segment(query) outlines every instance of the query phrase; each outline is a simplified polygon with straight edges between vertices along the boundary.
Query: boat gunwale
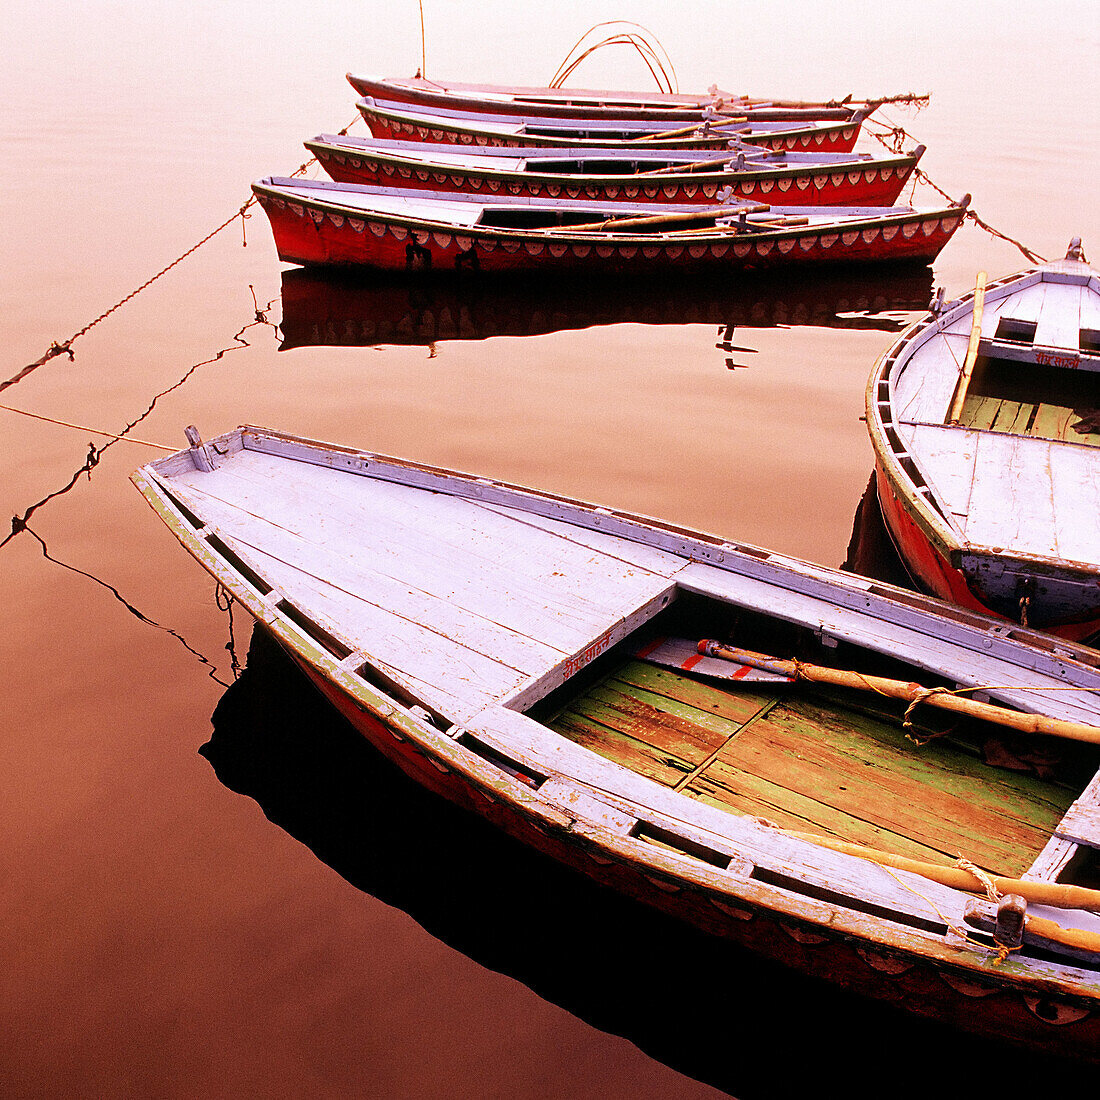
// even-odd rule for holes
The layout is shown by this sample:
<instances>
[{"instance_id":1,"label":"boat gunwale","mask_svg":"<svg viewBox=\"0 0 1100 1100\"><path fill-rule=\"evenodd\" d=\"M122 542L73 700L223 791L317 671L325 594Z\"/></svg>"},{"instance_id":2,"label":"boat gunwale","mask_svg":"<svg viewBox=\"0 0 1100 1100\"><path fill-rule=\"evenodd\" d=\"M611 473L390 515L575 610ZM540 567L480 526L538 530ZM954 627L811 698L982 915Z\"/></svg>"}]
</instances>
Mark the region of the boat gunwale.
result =
<instances>
[{"instance_id":1,"label":"boat gunwale","mask_svg":"<svg viewBox=\"0 0 1100 1100\"><path fill-rule=\"evenodd\" d=\"M726 125L709 133L699 133L705 128L702 119L694 133L675 137L582 137L568 132L590 130L581 124L599 119L555 119L535 115L504 118L470 112L420 111L403 104L363 97L355 103L369 127L371 114L391 125L446 131L490 139L523 140L533 145L550 148L640 144L644 140L643 148L726 147L726 141L735 137L753 144L774 141L801 141L804 137L811 140L820 133L825 138L851 129L858 130L864 118L857 114L845 122L826 120L791 126L765 120ZM530 127L563 132L544 134L524 132ZM617 128L606 126L607 134L614 135ZM629 125L620 125L617 130L630 129ZM563 124L571 121L578 124L571 127Z\"/></svg>"},{"instance_id":2,"label":"boat gunwale","mask_svg":"<svg viewBox=\"0 0 1100 1100\"><path fill-rule=\"evenodd\" d=\"M279 457L476 500L500 493L506 506L653 547L697 563L819 598L818 586L827 586L830 596L842 591L850 602L844 606L863 616L917 630L929 619L947 619L968 637L951 639L953 644L1065 684L1065 676L1056 670L1069 661L1083 678L1076 686L1086 693L1100 692L1100 654L1091 648L1058 638L1056 657L1047 651L1048 636L986 614L954 606L936 598L850 573L624 510L609 508L539 489L303 437L254 425L245 425L207 441L206 446L256 450ZM150 470L168 475L176 464L194 465L190 450L183 450L147 464ZM1017 659L1022 651L1032 658L1026 663Z\"/></svg>"},{"instance_id":3,"label":"boat gunwale","mask_svg":"<svg viewBox=\"0 0 1100 1100\"><path fill-rule=\"evenodd\" d=\"M447 93L484 92L501 96L527 96L545 94L553 98L618 96L661 103L667 102L682 103L687 107L696 106L702 108L713 102L716 96L733 105L734 100L750 105L755 102L784 105L788 102L765 96L749 97L717 88L698 93L668 92L650 90L640 91L629 89L600 89L527 85L506 85L430 79L423 77L382 77L371 74L347 72L345 76L354 88L354 80L416 92L421 87L430 87ZM810 103L810 107L865 106L881 102L873 99L853 101L850 97L844 100L817 101Z\"/></svg>"},{"instance_id":4,"label":"boat gunwale","mask_svg":"<svg viewBox=\"0 0 1100 1100\"><path fill-rule=\"evenodd\" d=\"M728 182L753 182L825 178L838 173L880 172L887 169L908 175L918 164L921 155L916 152L861 160L854 153L851 160L820 164L759 166L746 164L744 168L717 167L696 171L673 169L630 174L598 173L558 173L547 171L514 170L487 166L430 160L434 143L424 143L422 157L406 156L397 151L381 150L368 145L354 154L350 149L324 140L320 136L304 142L305 147L324 164L324 155L336 154L358 156L384 164L447 175L460 174L505 182L599 188L640 186L658 188L674 183L678 185L697 183L717 185ZM570 159L598 158L598 152L585 150L579 157ZM462 145L456 148L478 155L471 146ZM736 161L736 152L730 149L730 160Z\"/></svg>"},{"instance_id":5,"label":"boat gunwale","mask_svg":"<svg viewBox=\"0 0 1100 1100\"><path fill-rule=\"evenodd\" d=\"M300 186L302 182L285 177L266 177L252 184L253 192L261 202L265 199L298 204L342 217L395 225L412 232L437 232L480 239L569 243L636 245L675 245L682 241L702 246L735 241L784 240L825 233L860 233L871 230L964 216L969 204L969 195L952 206L918 210L910 207L879 207L888 213L845 221L825 221L818 224L753 228L746 232L735 226L704 231L675 230L662 232L642 233L605 230L573 231L568 226L527 229L435 221L428 218L341 205L337 200L292 195L280 185ZM486 206L500 204L502 209L523 208L522 203L505 203L505 197L498 195L491 198L448 193L446 200L483 200ZM771 208L772 216L805 217L807 208L779 206ZM729 215L731 219L738 217L738 208L731 205ZM858 208L834 207L839 219L845 210ZM701 209L697 206L682 212L694 215ZM423 201L431 192L420 192L417 197ZM341 188L356 186L344 183Z\"/></svg>"},{"instance_id":6,"label":"boat gunwale","mask_svg":"<svg viewBox=\"0 0 1100 1100\"><path fill-rule=\"evenodd\" d=\"M547 111L546 118L583 119L601 116L627 120L678 121L694 114L702 117L708 108L716 109L720 100L722 109L754 117L805 119L847 120L860 111L869 113L878 105L873 101L859 101L842 104L821 102L799 107L769 101L753 103L738 97L736 101L716 94L699 103L699 96L681 98L678 93L656 93L676 97L677 102L660 101L649 103L589 103L568 101L573 94L587 98L584 90L528 87L525 94L515 94L519 89L508 91L505 86L441 84L431 81L412 83L417 78L379 78L347 73L346 78L357 95L368 96L384 93L401 97L393 101L414 105L498 113L502 118L522 114L527 106L534 106ZM587 90L587 95L600 95L599 90ZM623 94L609 89L607 97Z\"/></svg>"},{"instance_id":7,"label":"boat gunwale","mask_svg":"<svg viewBox=\"0 0 1100 1100\"><path fill-rule=\"evenodd\" d=\"M130 478L177 539L283 645L387 729L395 729L416 744L417 750L452 770L486 797L500 799L536 829L560 835L563 844L574 845L578 839L642 874L656 870L677 884L757 909L774 919L789 919L827 933L832 938L887 950L923 964L981 978L987 985L1020 994L1031 990L1056 996L1063 1002L1095 1009L1100 998L1100 973L1062 960L1012 959L998 966L996 951L977 944L963 945L946 936L889 916L818 898L791 885L775 884L743 874L745 856L736 836L715 832L697 823L671 817L638 801L593 788L564 770L549 773L579 790L592 792L608 809L625 800L638 821L671 828L690 839L693 833L732 856L730 868L722 870L689 853L663 850L544 797L440 728L411 713L406 706L353 673L351 658L340 660L281 613L203 538L200 532L178 510L155 467L192 454L186 450L135 471ZM748 819L716 811L733 826L732 833L756 837L755 848L784 863L784 851L799 853L812 876L826 874L822 862L852 869L866 862L860 857L832 851L803 838L791 837ZM964 903L974 895L944 886L940 890ZM605 762L645 783L651 782L620 765ZM205 446L213 446L237 433L210 440ZM908 879L908 872L890 872L890 877ZM927 882L914 875L914 883L927 890ZM466 722L475 733L485 723ZM487 710L497 712L507 709L499 703ZM545 773L545 759L533 763ZM522 761L522 749L512 753Z\"/></svg>"},{"instance_id":8,"label":"boat gunwale","mask_svg":"<svg viewBox=\"0 0 1100 1100\"><path fill-rule=\"evenodd\" d=\"M594 158L621 160L669 159L684 164L715 158L716 149L659 145L655 155L648 155L648 145L614 142L601 146L582 145L574 147L514 146L481 146L464 143L442 143L326 132L320 132L310 141L351 150L379 150L395 154L420 151L426 153L445 152L497 159L519 159L560 160ZM731 146L725 155L735 158L740 151L757 160L792 157L829 158L818 162L841 164L904 161L916 155L918 149L927 150L919 145L912 150L881 157L875 152L796 149L770 149L762 145Z\"/></svg>"}]
</instances>

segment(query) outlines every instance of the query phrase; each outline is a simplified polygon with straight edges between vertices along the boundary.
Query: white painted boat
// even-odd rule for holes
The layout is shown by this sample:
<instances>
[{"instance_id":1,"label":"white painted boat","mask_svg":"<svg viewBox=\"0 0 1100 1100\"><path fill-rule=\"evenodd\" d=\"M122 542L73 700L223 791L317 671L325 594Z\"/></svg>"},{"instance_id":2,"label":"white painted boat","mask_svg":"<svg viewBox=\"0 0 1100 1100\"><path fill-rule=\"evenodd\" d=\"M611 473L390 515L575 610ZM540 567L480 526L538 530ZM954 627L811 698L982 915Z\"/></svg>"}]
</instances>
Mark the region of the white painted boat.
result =
<instances>
[{"instance_id":1,"label":"white painted boat","mask_svg":"<svg viewBox=\"0 0 1100 1100\"><path fill-rule=\"evenodd\" d=\"M876 455L880 504L898 548L917 581L941 597L1081 640L1100 630L1100 275L1085 262L1079 242L1074 241L1065 259L990 282L980 275L975 292L953 302L941 303L902 335L875 365L867 389L867 421Z\"/></svg>"},{"instance_id":2,"label":"white painted boat","mask_svg":"<svg viewBox=\"0 0 1100 1100\"><path fill-rule=\"evenodd\" d=\"M243 428L205 443L188 428L190 447L136 471L134 481L177 538L289 652L328 699L375 745L421 782L571 867L706 929L801 969L969 1029L1091 1060L1100 1049L1100 892L1073 885L1095 880L1100 831L1096 736L1100 715L1100 654L975 615L923 596L668 524L486 479L254 428ZM1033 776L1019 771L1036 747L1000 725L1011 715L1071 735ZM993 709L937 719L948 696L920 694L908 680L995 700ZM795 665L712 646L707 658L695 651L704 637L798 661ZM906 681L901 700L850 686L861 685ZM825 666L849 670L848 687L828 687ZM918 747L903 735L903 711L913 733L940 735ZM955 866L960 854L997 879Z\"/></svg>"}]
</instances>

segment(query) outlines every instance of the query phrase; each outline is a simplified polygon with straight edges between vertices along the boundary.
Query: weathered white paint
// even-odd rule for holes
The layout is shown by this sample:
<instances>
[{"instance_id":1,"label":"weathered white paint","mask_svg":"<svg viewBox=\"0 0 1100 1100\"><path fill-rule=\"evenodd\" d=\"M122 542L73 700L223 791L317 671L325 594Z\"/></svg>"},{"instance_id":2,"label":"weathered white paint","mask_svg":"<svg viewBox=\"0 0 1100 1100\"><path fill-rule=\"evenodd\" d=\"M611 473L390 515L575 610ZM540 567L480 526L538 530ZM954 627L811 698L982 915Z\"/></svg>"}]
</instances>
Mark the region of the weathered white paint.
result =
<instances>
[{"instance_id":1,"label":"weathered white paint","mask_svg":"<svg viewBox=\"0 0 1100 1100\"><path fill-rule=\"evenodd\" d=\"M1058 569L1068 567L1100 575L1100 449L1067 433L1065 439L1044 437L1058 434L1040 411L1031 434L1019 434L1031 409L1024 406L1019 423L998 419L991 430L946 424L949 403L963 367L972 314L970 298L921 324L899 341L893 364L876 368L869 391L868 416L879 459L925 529L936 531L943 551L970 550L993 556L1002 554ZM1001 316L1037 323L1034 342L1005 343L1005 357L1030 361L1030 368L1040 380L1049 356L1059 356L1086 369L1100 368L1100 357L1080 354L1080 334L1100 313L1100 276L1083 262L1062 260L988 286L981 323L982 351L997 350L996 331ZM921 500L920 486L903 467L902 459L913 464L927 486L929 501ZM896 432L904 451L889 447L884 423Z\"/></svg>"}]
</instances>

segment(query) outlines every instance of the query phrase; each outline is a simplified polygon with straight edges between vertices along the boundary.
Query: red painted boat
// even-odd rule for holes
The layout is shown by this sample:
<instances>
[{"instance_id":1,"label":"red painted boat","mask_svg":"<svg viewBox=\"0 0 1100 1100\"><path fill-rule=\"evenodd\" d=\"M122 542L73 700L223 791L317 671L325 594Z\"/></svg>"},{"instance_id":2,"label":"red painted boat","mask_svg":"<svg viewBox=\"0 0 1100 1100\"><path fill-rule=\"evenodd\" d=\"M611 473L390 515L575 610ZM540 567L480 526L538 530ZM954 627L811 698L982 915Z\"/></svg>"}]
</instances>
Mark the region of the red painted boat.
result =
<instances>
[{"instance_id":1,"label":"red painted boat","mask_svg":"<svg viewBox=\"0 0 1100 1100\"><path fill-rule=\"evenodd\" d=\"M450 144L523 147L603 147L619 143L659 148L727 148L731 139L776 149L848 152L853 149L865 114L857 110L848 120L750 121L741 116L715 115L682 122L606 119L559 119L536 115L502 117L496 114L420 107L365 97L356 103L373 137Z\"/></svg>"},{"instance_id":2,"label":"red painted boat","mask_svg":"<svg viewBox=\"0 0 1100 1100\"><path fill-rule=\"evenodd\" d=\"M903 590L649 519L479 477L255 428L243 428L206 442L190 427L190 447L138 470L132 478L177 539L295 659L326 698L375 746L419 782L542 852L610 887L789 966L968 1031L1094 1063L1100 1058L1100 892L1095 889L1100 828L1096 735L1100 734L1100 656L1074 644L1050 653L1031 630L1010 638L995 621ZM1054 776L1026 776L1001 765L1016 730L1028 724L1071 740ZM953 690L981 687L998 705L961 704ZM689 645L720 631L743 649ZM800 657L781 662L747 650L764 648ZM991 742L1003 750L997 760L982 760Z\"/></svg>"},{"instance_id":3,"label":"red painted boat","mask_svg":"<svg viewBox=\"0 0 1100 1100\"><path fill-rule=\"evenodd\" d=\"M291 263L353 265L385 270L590 270L616 274L666 269L727 271L812 264L915 260L932 261L962 222L970 196L955 205L926 211L905 207L781 207L735 203L715 207L665 205L655 214L653 204L474 196L270 177L253 185L253 191L268 216L280 259Z\"/></svg>"},{"instance_id":4,"label":"red painted boat","mask_svg":"<svg viewBox=\"0 0 1100 1100\"><path fill-rule=\"evenodd\" d=\"M359 95L420 108L479 112L504 116L540 115L549 118L593 119L598 118L638 121L674 121L697 116L708 110L745 116L758 121L800 121L815 120L850 121L857 110L869 114L878 104L872 101L793 102L743 96L719 90L716 86L704 93L691 94L508 86L429 80L421 78L378 78L348 73L347 79Z\"/></svg>"},{"instance_id":5,"label":"red painted boat","mask_svg":"<svg viewBox=\"0 0 1100 1100\"><path fill-rule=\"evenodd\" d=\"M951 303L939 303L885 352L870 376L867 393L867 422L876 456L879 499L887 525L914 578L927 590L951 601L1079 640L1100 631L1100 275L1085 263L1076 241L1065 259L989 283L980 275L975 292Z\"/></svg>"},{"instance_id":6,"label":"red painted boat","mask_svg":"<svg viewBox=\"0 0 1100 1100\"><path fill-rule=\"evenodd\" d=\"M873 157L869 154L773 151L749 145L715 156L715 150L679 150L647 153L622 147L565 149L559 150L456 146L416 142L400 142L322 134L305 144L329 176L339 182L431 189L435 191L615 200L621 199L665 203L716 203L722 193L747 199L791 205L891 206L911 177L924 151L923 145L905 155Z\"/></svg>"}]
</instances>

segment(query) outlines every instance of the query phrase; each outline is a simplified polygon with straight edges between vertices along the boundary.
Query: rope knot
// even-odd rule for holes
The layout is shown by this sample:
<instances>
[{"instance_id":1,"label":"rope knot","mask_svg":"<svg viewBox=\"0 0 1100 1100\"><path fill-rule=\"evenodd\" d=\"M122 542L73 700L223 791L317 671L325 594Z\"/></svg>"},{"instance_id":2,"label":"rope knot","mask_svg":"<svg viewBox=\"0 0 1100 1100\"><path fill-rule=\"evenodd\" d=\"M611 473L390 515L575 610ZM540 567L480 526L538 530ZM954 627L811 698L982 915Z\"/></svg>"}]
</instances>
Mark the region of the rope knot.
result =
<instances>
[{"instance_id":1,"label":"rope knot","mask_svg":"<svg viewBox=\"0 0 1100 1100\"><path fill-rule=\"evenodd\" d=\"M981 885L989 900L995 904L999 902L1002 896L991 876L990 876L966 857L960 857L956 862L956 867L972 875Z\"/></svg>"},{"instance_id":2,"label":"rope knot","mask_svg":"<svg viewBox=\"0 0 1100 1100\"><path fill-rule=\"evenodd\" d=\"M911 701L906 710L903 717L902 727L907 739L919 745L925 744L929 739L921 739L913 733L912 716L917 706L931 697L940 694L954 694L949 689L941 687L924 688L912 683L909 688L909 692Z\"/></svg>"}]
</instances>

